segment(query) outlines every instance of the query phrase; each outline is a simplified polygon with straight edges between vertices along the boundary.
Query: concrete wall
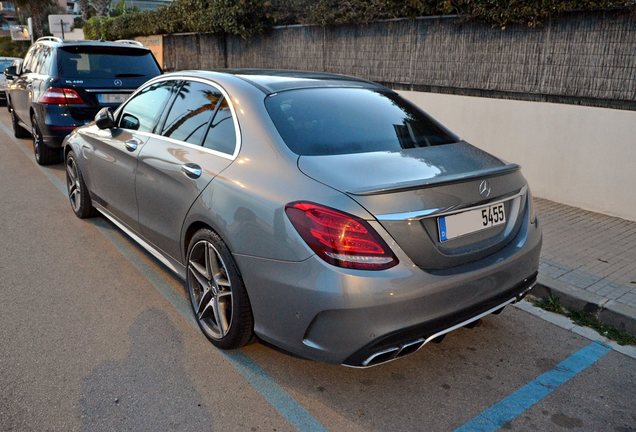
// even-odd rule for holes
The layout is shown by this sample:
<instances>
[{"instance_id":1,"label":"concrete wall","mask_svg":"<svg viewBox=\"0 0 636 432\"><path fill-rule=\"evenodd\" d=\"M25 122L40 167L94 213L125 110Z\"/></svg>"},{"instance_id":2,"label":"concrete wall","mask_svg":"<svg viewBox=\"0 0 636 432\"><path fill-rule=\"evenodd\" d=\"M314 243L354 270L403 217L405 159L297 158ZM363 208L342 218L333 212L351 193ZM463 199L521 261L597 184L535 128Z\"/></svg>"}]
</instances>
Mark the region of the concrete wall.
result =
<instances>
[{"instance_id":1,"label":"concrete wall","mask_svg":"<svg viewBox=\"0 0 636 432\"><path fill-rule=\"evenodd\" d=\"M587 209L636 221L636 111L619 110L571 105L473 97L406 91L400 91L402 95L412 101L469 142L501 158L522 165L523 172L536 196Z\"/></svg>"}]
</instances>

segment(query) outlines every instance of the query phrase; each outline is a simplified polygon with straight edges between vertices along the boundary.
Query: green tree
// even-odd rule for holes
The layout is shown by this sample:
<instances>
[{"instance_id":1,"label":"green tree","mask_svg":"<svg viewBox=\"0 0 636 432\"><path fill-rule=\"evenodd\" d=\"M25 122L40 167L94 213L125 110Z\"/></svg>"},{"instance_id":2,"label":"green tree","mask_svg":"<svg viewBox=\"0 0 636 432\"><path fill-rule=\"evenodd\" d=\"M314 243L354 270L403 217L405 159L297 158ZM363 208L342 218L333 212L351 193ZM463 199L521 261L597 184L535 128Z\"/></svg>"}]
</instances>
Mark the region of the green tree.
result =
<instances>
[{"instance_id":1,"label":"green tree","mask_svg":"<svg viewBox=\"0 0 636 432\"><path fill-rule=\"evenodd\" d=\"M84 21L88 20L90 15L90 9L89 0L79 0L79 6L82 19Z\"/></svg>"},{"instance_id":2,"label":"green tree","mask_svg":"<svg viewBox=\"0 0 636 432\"><path fill-rule=\"evenodd\" d=\"M14 3L19 16L25 22L28 17L31 17L33 21L33 27L34 37L41 37L44 33L44 24L47 17L46 12L51 6L55 6L56 2L53 0L13 0Z\"/></svg>"}]
</instances>

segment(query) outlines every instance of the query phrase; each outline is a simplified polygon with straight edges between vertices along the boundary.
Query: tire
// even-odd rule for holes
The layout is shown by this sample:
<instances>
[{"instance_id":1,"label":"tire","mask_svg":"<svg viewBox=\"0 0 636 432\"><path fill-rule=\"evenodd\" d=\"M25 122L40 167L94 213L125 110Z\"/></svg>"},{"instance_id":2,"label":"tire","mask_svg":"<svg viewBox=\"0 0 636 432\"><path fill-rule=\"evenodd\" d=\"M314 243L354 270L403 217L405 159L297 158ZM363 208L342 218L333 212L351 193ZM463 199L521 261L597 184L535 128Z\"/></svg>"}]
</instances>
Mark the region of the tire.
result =
<instances>
[{"instance_id":1,"label":"tire","mask_svg":"<svg viewBox=\"0 0 636 432\"><path fill-rule=\"evenodd\" d=\"M235 349L245 345L251 340L253 333L253 317L249 300L243 281L235 262L228 248L218 235L209 229L200 229L193 237L188 247L187 276L187 285L188 293L195 318L204 335L217 347L223 349Z\"/></svg>"},{"instance_id":2,"label":"tire","mask_svg":"<svg viewBox=\"0 0 636 432\"><path fill-rule=\"evenodd\" d=\"M92 201L79 167L76 162L76 157L73 151L69 151L65 159L66 176L67 190L71 207L76 216L81 219L89 218L95 216L96 210L92 205Z\"/></svg>"},{"instance_id":3,"label":"tire","mask_svg":"<svg viewBox=\"0 0 636 432\"><path fill-rule=\"evenodd\" d=\"M33 114L31 117L33 146L35 159L38 164L43 165L49 165L61 162L62 158L62 149L48 147L44 142L36 117Z\"/></svg>"},{"instance_id":4,"label":"tire","mask_svg":"<svg viewBox=\"0 0 636 432\"><path fill-rule=\"evenodd\" d=\"M10 109L12 125L13 129L14 135L17 138L26 138L30 137L30 134L27 129L26 129L19 125L18 119L15 113L15 110L11 109Z\"/></svg>"}]
</instances>

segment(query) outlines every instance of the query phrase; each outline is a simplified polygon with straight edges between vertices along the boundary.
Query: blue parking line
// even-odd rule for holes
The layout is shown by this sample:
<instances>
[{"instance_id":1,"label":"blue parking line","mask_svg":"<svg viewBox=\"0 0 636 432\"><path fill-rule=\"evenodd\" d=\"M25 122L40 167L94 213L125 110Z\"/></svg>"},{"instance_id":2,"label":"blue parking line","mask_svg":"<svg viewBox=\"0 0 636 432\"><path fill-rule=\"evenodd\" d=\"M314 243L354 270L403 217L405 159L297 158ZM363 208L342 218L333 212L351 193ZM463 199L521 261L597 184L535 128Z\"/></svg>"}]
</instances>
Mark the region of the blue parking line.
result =
<instances>
[{"instance_id":1,"label":"blue parking line","mask_svg":"<svg viewBox=\"0 0 636 432\"><path fill-rule=\"evenodd\" d=\"M611 348L598 342L593 342L571 355L551 370L539 376L507 397L493 405L456 430L456 432L484 432L495 431L514 419L522 413L553 392L560 386L565 383L590 366L611 351Z\"/></svg>"},{"instance_id":2,"label":"blue parking line","mask_svg":"<svg viewBox=\"0 0 636 432\"><path fill-rule=\"evenodd\" d=\"M317 419L268 375L259 365L246 355L239 351L220 352L238 372L255 390L262 397L284 418L299 431L325 432L329 430L321 424ZM108 222L102 219L97 219L91 222L102 235L110 241L116 248L151 284L179 313L191 325L198 329L198 326L192 315L188 300L176 293L172 286L165 281L163 277L150 266L136 255L135 248L123 240L123 236L115 233ZM0 122L0 128L10 139L35 165L64 196L68 196L65 182L54 175L48 170L41 167L35 162L32 153L28 151L13 138L12 133Z\"/></svg>"}]
</instances>

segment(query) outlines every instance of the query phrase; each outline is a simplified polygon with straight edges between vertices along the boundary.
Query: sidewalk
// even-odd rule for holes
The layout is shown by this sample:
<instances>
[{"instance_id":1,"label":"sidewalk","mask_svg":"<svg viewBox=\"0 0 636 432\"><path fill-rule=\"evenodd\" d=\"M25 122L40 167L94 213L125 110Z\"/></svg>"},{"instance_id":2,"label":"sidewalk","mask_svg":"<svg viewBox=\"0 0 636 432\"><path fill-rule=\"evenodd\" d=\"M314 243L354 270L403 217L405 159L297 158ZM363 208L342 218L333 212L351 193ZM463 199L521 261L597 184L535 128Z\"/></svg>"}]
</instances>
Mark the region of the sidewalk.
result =
<instances>
[{"instance_id":1,"label":"sidewalk","mask_svg":"<svg viewBox=\"0 0 636 432\"><path fill-rule=\"evenodd\" d=\"M562 305L571 310L583 310L597 315L600 321L636 335L636 222L600 214L542 199L535 199L541 224L543 228L543 245L537 286L531 293L536 296L543 297L552 294L559 298Z\"/></svg>"}]
</instances>

